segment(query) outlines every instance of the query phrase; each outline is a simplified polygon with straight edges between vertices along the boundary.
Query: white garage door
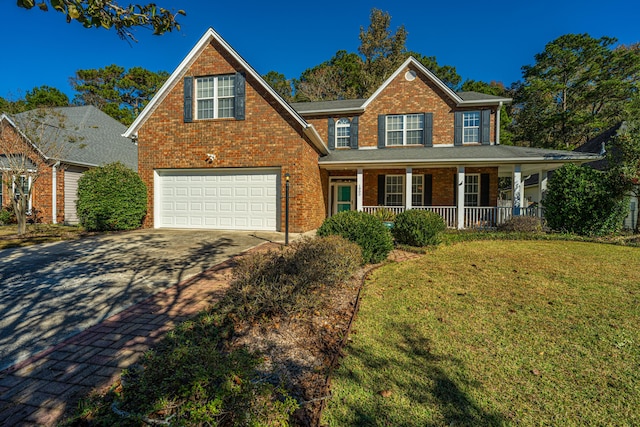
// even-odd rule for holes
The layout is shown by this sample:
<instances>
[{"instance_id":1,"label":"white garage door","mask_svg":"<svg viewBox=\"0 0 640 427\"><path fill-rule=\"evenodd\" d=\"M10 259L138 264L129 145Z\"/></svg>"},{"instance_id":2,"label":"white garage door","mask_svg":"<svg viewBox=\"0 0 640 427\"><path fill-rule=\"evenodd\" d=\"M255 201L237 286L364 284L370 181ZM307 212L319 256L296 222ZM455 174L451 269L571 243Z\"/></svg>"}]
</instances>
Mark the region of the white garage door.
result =
<instances>
[{"instance_id":1,"label":"white garage door","mask_svg":"<svg viewBox=\"0 0 640 427\"><path fill-rule=\"evenodd\" d=\"M195 171L191 170L179 171L156 171L156 227L177 228L196 228L238 230L278 230L278 183L279 171L255 171L248 170L238 171Z\"/></svg>"}]
</instances>

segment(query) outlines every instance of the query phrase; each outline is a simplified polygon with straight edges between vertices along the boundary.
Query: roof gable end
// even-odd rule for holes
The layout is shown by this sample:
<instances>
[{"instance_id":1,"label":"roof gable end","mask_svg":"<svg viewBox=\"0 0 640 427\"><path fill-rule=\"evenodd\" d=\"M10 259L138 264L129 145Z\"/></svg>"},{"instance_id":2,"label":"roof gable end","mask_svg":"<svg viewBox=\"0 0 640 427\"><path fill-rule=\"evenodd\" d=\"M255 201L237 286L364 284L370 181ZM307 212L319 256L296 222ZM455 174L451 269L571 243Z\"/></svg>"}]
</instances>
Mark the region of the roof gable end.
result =
<instances>
[{"instance_id":1,"label":"roof gable end","mask_svg":"<svg viewBox=\"0 0 640 427\"><path fill-rule=\"evenodd\" d=\"M207 45L214 40L230 55L239 63L241 68L249 75L281 105L286 113L290 115L295 121L301 125L304 133L314 145L317 150L324 154L328 154L328 149L314 127L303 119L301 115L274 90L247 61L238 54L213 28L209 28L175 70L123 135L130 138L133 137L148 118L180 79L189 67L202 53Z\"/></svg>"}]
</instances>

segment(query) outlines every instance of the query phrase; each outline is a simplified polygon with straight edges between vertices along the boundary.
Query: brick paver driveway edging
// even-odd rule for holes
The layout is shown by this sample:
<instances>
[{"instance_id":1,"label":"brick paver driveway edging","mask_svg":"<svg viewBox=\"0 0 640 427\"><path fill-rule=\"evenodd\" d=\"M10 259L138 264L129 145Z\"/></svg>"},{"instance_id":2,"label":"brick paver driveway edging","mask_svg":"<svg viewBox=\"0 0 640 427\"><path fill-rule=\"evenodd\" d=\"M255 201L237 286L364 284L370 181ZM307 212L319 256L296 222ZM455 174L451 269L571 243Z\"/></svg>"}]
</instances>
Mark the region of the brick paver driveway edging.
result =
<instances>
[{"instance_id":1,"label":"brick paver driveway edging","mask_svg":"<svg viewBox=\"0 0 640 427\"><path fill-rule=\"evenodd\" d=\"M265 237L251 233L192 230L139 230L76 240L0 251L0 370L26 359L110 317L135 303L185 280L249 248L278 237L277 232Z\"/></svg>"}]
</instances>

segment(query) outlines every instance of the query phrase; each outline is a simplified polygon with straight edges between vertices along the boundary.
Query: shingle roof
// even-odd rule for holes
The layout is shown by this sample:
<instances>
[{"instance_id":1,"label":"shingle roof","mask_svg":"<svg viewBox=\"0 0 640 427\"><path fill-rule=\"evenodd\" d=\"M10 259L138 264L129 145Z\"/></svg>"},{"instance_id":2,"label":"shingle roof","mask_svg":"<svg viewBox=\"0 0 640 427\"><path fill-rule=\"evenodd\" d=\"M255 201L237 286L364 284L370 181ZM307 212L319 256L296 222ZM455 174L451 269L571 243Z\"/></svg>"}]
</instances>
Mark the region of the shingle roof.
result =
<instances>
[{"instance_id":1,"label":"shingle roof","mask_svg":"<svg viewBox=\"0 0 640 427\"><path fill-rule=\"evenodd\" d=\"M478 92L470 91L464 92L456 92L459 97L464 101L488 101L503 100L508 99L504 97L491 95Z\"/></svg>"},{"instance_id":2,"label":"shingle roof","mask_svg":"<svg viewBox=\"0 0 640 427\"><path fill-rule=\"evenodd\" d=\"M122 136L127 127L93 106L76 106L74 107L62 107L52 108L53 114L60 114L61 120L53 120L50 136L54 135L63 141L55 141L65 146L60 156L61 162L86 166L97 166L118 161L137 171L137 146L129 139ZM16 125L28 135L28 130L33 127L25 122L34 119L34 110L14 115ZM38 145L36 138L31 138L34 143ZM58 126L58 122L62 122L62 126ZM42 116L37 117L41 120Z\"/></svg>"},{"instance_id":3,"label":"shingle roof","mask_svg":"<svg viewBox=\"0 0 640 427\"><path fill-rule=\"evenodd\" d=\"M302 114L312 112L324 112L346 110L356 110L361 109L363 104L368 100L366 99L350 99L348 100L316 101L310 102L299 102L290 104L296 111Z\"/></svg>"},{"instance_id":4,"label":"shingle roof","mask_svg":"<svg viewBox=\"0 0 640 427\"><path fill-rule=\"evenodd\" d=\"M410 147L375 149L345 150L334 150L328 155L319 159L320 165L351 164L368 164L403 163L409 164L414 163L448 164L455 163L477 163L552 162L575 161L592 161L600 158L597 154L558 150L550 150L535 148L500 145L492 145L490 146L435 147Z\"/></svg>"}]
</instances>

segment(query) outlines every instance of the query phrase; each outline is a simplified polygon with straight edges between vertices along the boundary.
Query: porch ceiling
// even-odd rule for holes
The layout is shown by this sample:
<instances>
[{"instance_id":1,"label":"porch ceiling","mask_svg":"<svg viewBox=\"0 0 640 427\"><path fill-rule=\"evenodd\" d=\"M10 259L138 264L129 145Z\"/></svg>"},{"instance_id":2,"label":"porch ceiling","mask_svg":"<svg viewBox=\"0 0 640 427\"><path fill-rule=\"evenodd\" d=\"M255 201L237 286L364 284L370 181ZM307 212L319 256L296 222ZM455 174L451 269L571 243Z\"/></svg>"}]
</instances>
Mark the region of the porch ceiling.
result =
<instances>
[{"instance_id":1,"label":"porch ceiling","mask_svg":"<svg viewBox=\"0 0 640 427\"><path fill-rule=\"evenodd\" d=\"M597 154L558 150L550 150L534 148L499 145L483 146L444 147L405 147L378 149L333 150L326 156L320 158L319 163L321 168L332 170L360 168L364 169L398 167L417 167L428 168L466 166L473 167L499 167L499 174L511 175L514 165L521 165L522 173L533 173L543 169L554 169L566 163L581 163L590 162L602 158Z\"/></svg>"}]
</instances>

